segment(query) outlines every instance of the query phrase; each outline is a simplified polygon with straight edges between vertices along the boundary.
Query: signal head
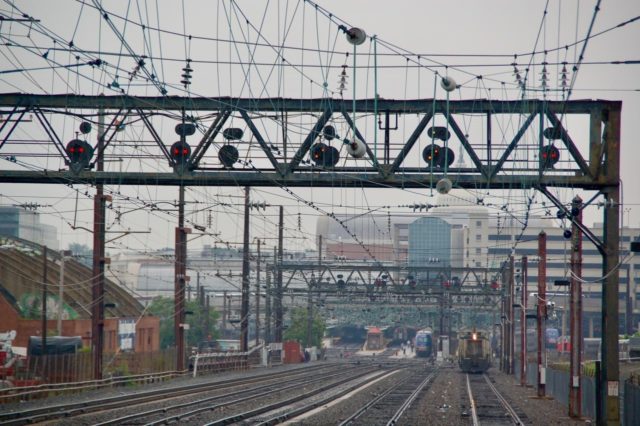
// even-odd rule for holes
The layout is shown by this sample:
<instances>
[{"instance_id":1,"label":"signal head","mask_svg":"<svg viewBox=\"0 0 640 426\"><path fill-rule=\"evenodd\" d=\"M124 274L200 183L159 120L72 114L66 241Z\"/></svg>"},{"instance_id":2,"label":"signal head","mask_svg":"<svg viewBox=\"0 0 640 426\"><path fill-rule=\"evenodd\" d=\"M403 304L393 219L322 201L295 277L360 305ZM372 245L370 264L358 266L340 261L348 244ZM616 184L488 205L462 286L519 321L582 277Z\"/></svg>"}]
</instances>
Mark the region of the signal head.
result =
<instances>
[{"instance_id":1,"label":"signal head","mask_svg":"<svg viewBox=\"0 0 640 426\"><path fill-rule=\"evenodd\" d=\"M189 159L191 152L191 148L186 142L178 141L171 146L170 153L175 165L183 165L187 163Z\"/></svg>"},{"instance_id":2,"label":"signal head","mask_svg":"<svg viewBox=\"0 0 640 426\"><path fill-rule=\"evenodd\" d=\"M236 147L232 145L223 145L218 152L218 158L225 168L232 168L234 164L238 161L239 153Z\"/></svg>"}]
</instances>

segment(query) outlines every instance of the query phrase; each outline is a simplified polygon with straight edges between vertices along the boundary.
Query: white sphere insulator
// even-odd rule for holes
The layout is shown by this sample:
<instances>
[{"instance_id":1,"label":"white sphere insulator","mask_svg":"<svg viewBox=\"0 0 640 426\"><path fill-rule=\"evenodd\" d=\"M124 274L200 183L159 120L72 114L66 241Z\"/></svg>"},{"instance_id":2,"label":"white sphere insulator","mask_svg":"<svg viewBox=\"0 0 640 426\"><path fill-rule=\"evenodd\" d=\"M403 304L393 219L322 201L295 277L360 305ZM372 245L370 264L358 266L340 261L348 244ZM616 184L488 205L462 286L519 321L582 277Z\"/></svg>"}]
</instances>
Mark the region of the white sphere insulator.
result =
<instances>
[{"instance_id":1,"label":"white sphere insulator","mask_svg":"<svg viewBox=\"0 0 640 426\"><path fill-rule=\"evenodd\" d=\"M348 42L354 45L359 45L363 44L366 40L366 35L365 31L359 28L354 27L346 31L346 34Z\"/></svg>"},{"instance_id":2,"label":"white sphere insulator","mask_svg":"<svg viewBox=\"0 0 640 426\"><path fill-rule=\"evenodd\" d=\"M441 87L446 91L450 92L454 91L457 87L457 83L456 82L452 77L447 76L442 78L441 83Z\"/></svg>"},{"instance_id":3,"label":"white sphere insulator","mask_svg":"<svg viewBox=\"0 0 640 426\"><path fill-rule=\"evenodd\" d=\"M347 152L354 158L361 158L365 155L366 151L364 142L357 138L351 140L345 139L344 144L345 142Z\"/></svg>"},{"instance_id":4,"label":"white sphere insulator","mask_svg":"<svg viewBox=\"0 0 640 426\"><path fill-rule=\"evenodd\" d=\"M436 185L436 189L439 194L448 194L452 188L452 183L449 179L445 178L443 178L438 181Z\"/></svg>"}]
</instances>

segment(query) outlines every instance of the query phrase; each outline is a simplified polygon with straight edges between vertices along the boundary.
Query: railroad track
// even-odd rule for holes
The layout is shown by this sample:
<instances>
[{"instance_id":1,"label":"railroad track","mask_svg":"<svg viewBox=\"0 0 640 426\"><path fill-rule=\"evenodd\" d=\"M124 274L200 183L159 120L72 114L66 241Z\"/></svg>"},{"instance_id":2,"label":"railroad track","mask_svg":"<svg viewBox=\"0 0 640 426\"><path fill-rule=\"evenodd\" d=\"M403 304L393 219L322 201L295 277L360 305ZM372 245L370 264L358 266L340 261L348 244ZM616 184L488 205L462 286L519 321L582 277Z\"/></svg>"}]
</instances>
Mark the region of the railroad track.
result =
<instances>
[{"instance_id":1,"label":"railroad track","mask_svg":"<svg viewBox=\"0 0 640 426\"><path fill-rule=\"evenodd\" d=\"M341 423L340 426L369 425L395 425L402 416L416 399L427 387L431 383L437 372L436 370L415 369L411 368L405 378L396 385L391 387L366 404L348 418Z\"/></svg>"},{"instance_id":2,"label":"railroad track","mask_svg":"<svg viewBox=\"0 0 640 426\"><path fill-rule=\"evenodd\" d=\"M477 426L485 423L493 425L525 425L523 419L525 416L519 414L499 392L486 374L476 375L466 374L466 386L470 404L470 411L473 426Z\"/></svg>"},{"instance_id":3,"label":"railroad track","mask_svg":"<svg viewBox=\"0 0 640 426\"><path fill-rule=\"evenodd\" d=\"M281 372L257 375L249 378L233 379L157 389L105 398L99 398L78 402L45 406L11 412L0 413L0 424L7 425L22 425L64 418L66 419L86 415L91 413L106 412L131 407L139 408L144 405L162 402L190 396L204 392L215 391L276 381L279 386L287 380L300 381L308 380L309 375L328 375L332 373L341 374L345 367L320 365ZM168 408L164 407L158 410L166 412ZM114 424L112 419L104 424ZM234 395L234 392L228 393L224 396ZM237 393L246 392L240 389ZM268 384L260 387L269 386Z\"/></svg>"}]
</instances>

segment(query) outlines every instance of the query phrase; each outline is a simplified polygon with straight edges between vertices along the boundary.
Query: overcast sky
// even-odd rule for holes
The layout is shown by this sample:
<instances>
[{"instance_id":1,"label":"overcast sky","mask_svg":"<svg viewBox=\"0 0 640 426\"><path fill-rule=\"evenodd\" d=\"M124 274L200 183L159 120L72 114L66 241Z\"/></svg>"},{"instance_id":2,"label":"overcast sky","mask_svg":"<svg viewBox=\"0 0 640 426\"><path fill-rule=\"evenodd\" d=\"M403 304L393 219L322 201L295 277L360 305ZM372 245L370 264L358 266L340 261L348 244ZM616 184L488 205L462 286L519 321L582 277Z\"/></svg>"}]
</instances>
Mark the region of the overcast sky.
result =
<instances>
[{"instance_id":1,"label":"overcast sky","mask_svg":"<svg viewBox=\"0 0 640 426\"><path fill-rule=\"evenodd\" d=\"M120 1L98 2L109 14L116 31L109 27L92 2L46 1L0 2L0 11L5 17L32 16L40 23L4 22L0 25L0 92L116 94L119 88L132 95L158 95L162 87L171 95L255 97L284 96L295 98L338 97L341 65L347 65L345 98L351 99L355 77L356 98L374 97L373 43L370 38L358 49L356 75L352 75L352 48L338 29L339 24L359 27L378 39L378 96L394 99L433 98L435 72L452 76L461 86L452 99L488 98L502 100L521 99L511 63L515 62L523 77L529 63L527 98L563 99L560 62L568 62L567 85L574 79L572 64L577 60L594 15L595 1L492 0L446 1L320 0L316 4L294 0L186 1ZM614 61L640 61L640 20L614 28L640 15L640 1L603 1L596 16L582 64L575 78L571 99L622 100L622 173L625 221L640 227L640 143L640 73L638 64L610 64ZM385 190L323 189L293 190L299 199L279 187L252 190L253 201L285 205L288 245L292 249L314 248L315 221L319 213L361 214L372 209L381 214L412 212L400 205L433 201L430 190ZM115 201L108 213L109 229L148 232L130 235L110 244L113 248L149 250L172 245L177 215L171 205L178 195L175 188L111 186ZM91 245L92 235L81 227L92 227L92 189L84 186L0 184L0 205L40 202L44 222L58 226L62 248L72 241ZM190 245L242 242L242 188L192 188L187 191L189 220L220 236L201 236ZM19 125L10 142L0 149L2 169L58 169L65 166L51 155L54 149L24 142L45 137L34 123ZM128 156L126 144L150 139L133 123L120 135L123 160L106 164L109 171L167 170L166 162ZM277 210L268 208L254 216L252 237L263 238L271 247ZM493 197L493 212L508 203L513 214L524 214L525 193L516 189ZM79 120L53 117L52 122L64 142L74 138ZM588 129L583 120L565 121L579 147L587 147ZM310 118L298 117L291 122L291 133L304 134L313 124ZM191 59L192 83L186 90L179 80L187 58ZM392 137L397 141L406 140L414 125L410 117ZM586 199L590 195L569 187L554 192L567 203L578 193ZM478 142L482 119L468 118L466 130ZM374 134L374 121L363 116L358 123L370 140ZM586 222L601 221L602 210L594 206L586 210ZM172 123L157 121L162 136L171 143ZM545 94L539 89L545 60L550 90ZM278 127L265 124L263 129L276 144L279 139ZM15 165L4 159L8 154L30 152ZM144 69L136 69L136 57L148 56ZM508 141L515 130L508 121L503 137ZM544 213L539 193L532 213ZM107 63L97 68L84 64L98 58ZM149 154L154 149L143 143L137 149ZM316 202L316 209L307 207L302 200ZM442 99L446 94L438 87L434 95ZM153 73L156 83L144 80ZM278 65L281 53L287 65ZM475 196L492 198L479 191ZM379 223L382 233L387 223Z\"/></svg>"}]
</instances>

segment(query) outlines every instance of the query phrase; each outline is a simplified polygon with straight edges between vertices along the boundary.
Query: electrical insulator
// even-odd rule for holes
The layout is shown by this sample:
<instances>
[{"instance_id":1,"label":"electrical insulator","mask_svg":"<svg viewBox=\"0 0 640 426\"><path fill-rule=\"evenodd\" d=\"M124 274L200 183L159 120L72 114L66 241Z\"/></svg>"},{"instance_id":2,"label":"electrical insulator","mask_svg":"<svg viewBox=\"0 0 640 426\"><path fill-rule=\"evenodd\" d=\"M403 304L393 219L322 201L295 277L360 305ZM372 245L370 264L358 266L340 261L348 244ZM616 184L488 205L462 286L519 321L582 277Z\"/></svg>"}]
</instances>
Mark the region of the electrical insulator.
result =
<instances>
[{"instance_id":1,"label":"electrical insulator","mask_svg":"<svg viewBox=\"0 0 640 426\"><path fill-rule=\"evenodd\" d=\"M553 168L558 162L560 157L560 153L558 149L553 145L548 145L542 147L540 156L542 161L542 168Z\"/></svg>"},{"instance_id":2,"label":"electrical insulator","mask_svg":"<svg viewBox=\"0 0 640 426\"><path fill-rule=\"evenodd\" d=\"M540 82L541 80L541 86L543 90L546 90L548 85L548 74L547 70L546 65L544 65L541 73L541 77Z\"/></svg>"},{"instance_id":3,"label":"electrical insulator","mask_svg":"<svg viewBox=\"0 0 640 426\"><path fill-rule=\"evenodd\" d=\"M66 145L66 152L69 158L69 164L72 170L76 172L88 167L93 154L93 149L88 142L77 139L73 139Z\"/></svg>"},{"instance_id":4,"label":"electrical insulator","mask_svg":"<svg viewBox=\"0 0 640 426\"><path fill-rule=\"evenodd\" d=\"M566 88L568 85L568 72L566 67L566 63L564 63L562 68L560 78L561 76L561 87Z\"/></svg>"},{"instance_id":5,"label":"electrical insulator","mask_svg":"<svg viewBox=\"0 0 640 426\"><path fill-rule=\"evenodd\" d=\"M354 158L362 158L366 152L366 148L364 142L357 138L352 140L344 139L343 143L346 145L346 151Z\"/></svg>"},{"instance_id":6,"label":"electrical insulator","mask_svg":"<svg viewBox=\"0 0 640 426\"><path fill-rule=\"evenodd\" d=\"M187 163L189 159L191 153L191 149L189 145L185 142L181 141L177 141L171 146L170 153L171 157L173 160L175 165L183 165Z\"/></svg>"},{"instance_id":7,"label":"electrical insulator","mask_svg":"<svg viewBox=\"0 0 640 426\"><path fill-rule=\"evenodd\" d=\"M182 78L181 83L185 88L186 90L191 83L192 74L193 70L190 66L191 59L187 59L187 63L185 67L181 69L183 72L181 76Z\"/></svg>"},{"instance_id":8,"label":"electrical insulator","mask_svg":"<svg viewBox=\"0 0 640 426\"><path fill-rule=\"evenodd\" d=\"M239 153L236 147L232 145L223 145L218 152L218 158L225 168L232 168L234 164L238 161L239 157Z\"/></svg>"}]
</instances>

